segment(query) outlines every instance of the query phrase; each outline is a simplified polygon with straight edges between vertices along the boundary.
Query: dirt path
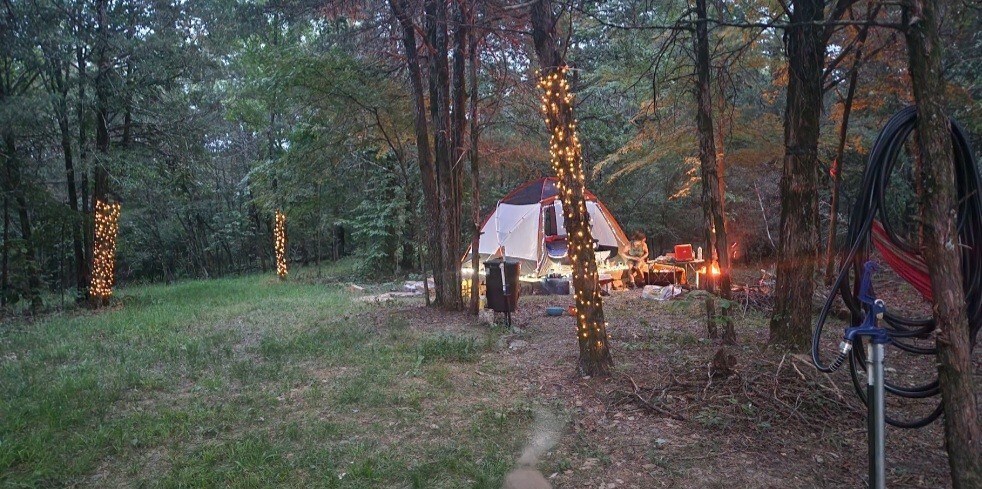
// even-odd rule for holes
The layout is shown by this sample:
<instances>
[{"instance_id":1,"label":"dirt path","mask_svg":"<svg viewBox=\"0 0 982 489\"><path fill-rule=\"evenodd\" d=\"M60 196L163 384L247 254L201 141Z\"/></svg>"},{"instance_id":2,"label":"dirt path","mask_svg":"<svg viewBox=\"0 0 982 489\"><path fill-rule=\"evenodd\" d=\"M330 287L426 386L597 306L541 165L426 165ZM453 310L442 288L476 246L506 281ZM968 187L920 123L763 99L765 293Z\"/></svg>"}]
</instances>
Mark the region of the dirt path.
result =
<instances>
[{"instance_id":1,"label":"dirt path","mask_svg":"<svg viewBox=\"0 0 982 489\"><path fill-rule=\"evenodd\" d=\"M544 406L535 405L533 409L534 417L532 432L530 438L517 462L517 468L507 475L504 484L504 489L551 489L551 486L543 474L536 467L543 456L559 442L565 421L554 411Z\"/></svg>"}]
</instances>

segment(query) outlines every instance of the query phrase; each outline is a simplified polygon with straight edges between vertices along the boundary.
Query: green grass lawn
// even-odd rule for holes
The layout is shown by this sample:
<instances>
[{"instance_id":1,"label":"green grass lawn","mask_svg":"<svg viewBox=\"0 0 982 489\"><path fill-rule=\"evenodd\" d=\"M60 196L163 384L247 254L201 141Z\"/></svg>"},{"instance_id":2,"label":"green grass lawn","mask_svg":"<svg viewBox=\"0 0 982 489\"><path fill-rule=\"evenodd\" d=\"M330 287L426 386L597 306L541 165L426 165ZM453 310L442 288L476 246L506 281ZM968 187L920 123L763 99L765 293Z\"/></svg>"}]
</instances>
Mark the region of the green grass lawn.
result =
<instances>
[{"instance_id":1,"label":"green grass lawn","mask_svg":"<svg viewBox=\"0 0 982 489\"><path fill-rule=\"evenodd\" d=\"M529 405L503 378L509 373L486 355L494 340L490 333L473 327L473 333L442 333L412 327L398 307L355 303L339 285L315 285L296 280L280 282L268 275L120 289L119 304L109 310L58 315L37 322L0 324L0 485L11 487L93 486L234 487L497 487L519 451L531 418Z\"/></svg>"}]
</instances>

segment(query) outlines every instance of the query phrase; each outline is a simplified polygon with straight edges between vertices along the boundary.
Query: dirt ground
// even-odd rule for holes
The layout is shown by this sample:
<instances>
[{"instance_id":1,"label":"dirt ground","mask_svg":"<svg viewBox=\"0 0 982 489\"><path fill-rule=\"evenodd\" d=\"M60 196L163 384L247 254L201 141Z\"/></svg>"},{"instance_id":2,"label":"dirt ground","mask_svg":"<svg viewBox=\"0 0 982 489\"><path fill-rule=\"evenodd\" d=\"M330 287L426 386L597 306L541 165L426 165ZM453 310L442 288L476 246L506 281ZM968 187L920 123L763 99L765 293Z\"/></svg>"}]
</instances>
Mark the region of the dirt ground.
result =
<instances>
[{"instance_id":1,"label":"dirt ground","mask_svg":"<svg viewBox=\"0 0 982 489\"><path fill-rule=\"evenodd\" d=\"M704 302L696 298L659 302L644 299L636 290L615 292L605 303L616 373L608 378L582 378L574 374L577 354L572 317L546 317L546 306L569 306L570 297L550 296L522 297L513 328L483 360L510 366L516 382L529 401L548 410L559 423L559 440L533 463L555 488L748 487L863 487L866 483L867 464L865 410L855 394L846 368L829 376L816 371L805 355L789 355L766 349L767 325L765 313L739 307L735 312L738 345L726 349L736 360L733 376L711 379L708 366L721 345L706 338ZM887 487L950 487L941 423L917 430L887 429ZM414 328L463 332L479 327L470 316L429 310L416 302L399 306ZM908 377L910 360L888 352L888 375ZM891 414L923 413L934 407L929 402L911 406L890 399ZM839 326L829 326L829 353L838 342ZM930 363L919 371L931 373Z\"/></svg>"}]
</instances>

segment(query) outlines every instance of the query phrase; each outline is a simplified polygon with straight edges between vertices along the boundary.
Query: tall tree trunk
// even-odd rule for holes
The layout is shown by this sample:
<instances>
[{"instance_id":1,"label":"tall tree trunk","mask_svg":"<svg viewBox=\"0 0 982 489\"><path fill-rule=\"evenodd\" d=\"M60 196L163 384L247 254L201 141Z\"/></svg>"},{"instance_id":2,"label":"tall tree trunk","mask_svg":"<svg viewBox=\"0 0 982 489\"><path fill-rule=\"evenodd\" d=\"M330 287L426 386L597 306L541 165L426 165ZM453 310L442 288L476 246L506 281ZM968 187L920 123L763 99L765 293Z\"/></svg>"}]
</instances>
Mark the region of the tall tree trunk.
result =
<instances>
[{"instance_id":1,"label":"tall tree trunk","mask_svg":"<svg viewBox=\"0 0 982 489\"><path fill-rule=\"evenodd\" d=\"M781 182L781 223L775 292L775 305L769 328L771 344L779 344L793 351L806 351L810 340L814 278L818 247L817 220L817 200L818 146L822 100L822 75L825 47L823 22L824 0L793 0L791 4L790 25L785 32L789 74L784 126L785 152Z\"/></svg>"},{"instance_id":2,"label":"tall tree trunk","mask_svg":"<svg viewBox=\"0 0 982 489\"><path fill-rule=\"evenodd\" d=\"M718 285L718 295L728 302L731 296L730 285L730 269L728 249L722 205L722 187L719 176L718 157L712 117L712 96L710 82L710 66L706 0L696 0L696 9L697 21L695 33L696 71L697 79L694 93L697 104L697 123L702 180L702 197L708 238L706 242L711 244L706 265L706 278L711 288ZM707 318L710 336L714 338L717 328L717 317L724 324L723 342L729 344L736 344L735 332L727 314L727 307L722 307L718 313L711 295L707 300ZM718 283L712 274L713 264L712 249L715 249L719 267Z\"/></svg>"},{"instance_id":3,"label":"tall tree trunk","mask_svg":"<svg viewBox=\"0 0 982 489\"><path fill-rule=\"evenodd\" d=\"M105 165L108 158L110 139L108 130L109 106L109 83L110 61L108 55L108 34L106 0L99 0L97 3L98 23L96 45L97 43L98 69L95 82L96 96L96 149L98 153L94 167L93 209L97 201L105 201L108 191L108 171Z\"/></svg>"},{"instance_id":4,"label":"tall tree trunk","mask_svg":"<svg viewBox=\"0 0 982 489\"><path fill-rule=\"evenodd\" d=\"M10 225L8 192L6 182L6 177L4 177L5 184L3 190L3 236L2 259L2 264L0 264L0 274L2 274L2 278L0 278L0 318L5 312L9 287L9 256L10 244L9 229Z\"/></svg>"},{"instance_id":5,"label":"tall tree trunk","mask_svg":"<svg viewBox=\"0 0 982 489\"><path fill-rule=\"evenodd\" d=\"M57 116L65 167L66 184L68 197L68 202L72 217L71 224L77 290L80 297L84 295L87 283L85 276L85 258L83 249L81 228L83 221L79 212L79 205L68 113L68 92L69 88L67 81L69 67L66 63L64 72L60 64L52 68L52 75L58 98L55 103L55 109Z\"/></svg>"},{"instance_id":6,"label":"tall tree trunk","mask_svg":"<svg viewBox=\"0 0 982 489\"><path fill-rule=\"evenodd\" d=\"M101 207L99 203L108 204L109 188L109 174L106 166L108 161L110 141L109 130L109 97L110 93L109 78L111 68L108 53L108 37L107 0L98 0L97 5L98 24L96 41L98 69L95 82L96 100L96 155L93 172L94 177L91 207L94 213ZM102 237L93 232L91 245L93 260L97 259L105 250L97 249L97 245L106 248L109 242L106 237ZM95 305L105 305L109 296L93 297L93 288L90 284L88 292ZM93 271L92 284L98 275L94 260L91 267ZM112 285L112 277L102 277L103 281L108 279L110 294ZM113 270L111 265L108 269Z\"/></svg>"},{"instance_id":7,"label":"tall tree trunk","mask_svg":"<svg viewBox=\"0 0 982 489\"><path fill-rule=\"evenodd\" d=\"M430 225L426 226L427 238L427 260L430 266L424 266L424 285L427 289L427 302L429 297L425 271L428 267L433 271L436 296L441 296L443 283L438 271L440 241L441 236L439 227L442 213L438 196L436 170L429 140L429 126L426 116L426 102L423 90L422 76L416 42L416 28L410 15L408 0L389 0L389 4L402 29L402 42L405 53L411 91L417 152L417 160L420 168L425 210Z\"/></svg>"},{"instance_id":8,"label":"tall tree trunk","mask_svg":"<svg viewBox=\"0 0 982 489\"><path fill-rule=\"evenodd\" d=\"M431 56L429 77L430 109L433 133L438 195L441 209L439 232L439 268L435 269L434 275L440 277L437 288L436 304L444 308L458 311L462 306L459 247L461 215L461 199L458 193L463 168L454 157L450 104L450 73L448 57L447 3L443 0L426 0L425 7L426 29Z\"/></svg>"},{"instance_id":9,"label":"tall tree trunk","mask_svg":"<svg viewBox=\"0 0 982 489\"><path fill-rule=\"evenodd\" d=\"M830 213L825 260L826 264L824 278L825 286L831 286L834 280L836 243L842 162L848 130L848 125L858 79L858 73L862 62L863 50L868 32L868 25L863 25L857 36L857 45L850 74L846 97L844 101L842 119L839 129L836 155L832 163L830 171L832 179L831 186ZM869 9L867 16L867 22L873 21L878 11L880 3Z\"/></svg>"},{"instance_id":10,"label":"tall tree trunk","mask_svg":"<svg viewBox=\"0 0 982 489\"><path fill-rule=\"evenodd\" d=\"M572 265L577 315L576 319L579 350L579 370L582 375L608 375L613 365L609 347L595 256L589 215L586 209L582 151L577 135L571 95L566 79L566 64L560 53L556 39L556 18L553 13L551 0L538 0L531 6L531 16L533 40L541 67L540 84L545 92L542 99L546 125L551 135L550 143L552 166L559 179L560 196L565 216L565 225L569 239L569 253Z\"/></svg>"},{"instance_id":11,"label":"tall tree trunk","mask_svg":"<svg viewBox=\"0 0 982 489\"><path fill-rule=\"evenodd\" d=\"M720 198L720 211L725 219L726 207L725 152L725 144L723 136L725 126L723 121L719 120L714 120L714 141L716 153L716 170L719 183L718 190ZM718 110L719 115L718 119L724 119L724 110Z\"/></svg>"},{"instance_id":12,"label":"tall tree trunk","mask_svg":"<svg viewBox=\"0 0 982 489\"><path fill-rule=\"evenodd\" d=\"M28 281L28 297L30 301L30 309L32 313L40 311L42 304L40 293L41 284L40 271L37 261L37 253L33 238L31 218L20 170L20 164L17 157L15 140L12 134L8 132L4 137L4 165L6 169L7 192L12 193L18 217L22 240L25 245L26 272Z\"/></svg>"},{"instance_id":13,"label":"tall tree trunk","mask_svg":"<svg viewBox=\"0 0 982 489\"><path fill-rule=\"evenodd\" d=\"M82 293L81 297L85 297L86 287L90 280L90 264L92 260L90 243L92 242L92 222L89 203L89 183L87 163L88 163L87 120L88 108L86 104L86 86L88 82L85 67L87 60L81 42L75 46L76 54L78 93L77 107L78 129L79 164L81 169L80 188L80 208L82 221L81 228L83 236L84 256L80 270L81 274L79 278L82 288Z\"/></svg>"},{"instance_id":14,"label":"tall tree trunk","mask_svg":"<svg viewBox=\"0 0 982 489\"><path fill-rule=\"evenodd\" d=\"M450 202L456 211L448 214L448 219L452 220L448 225L448 243L454 243L450 251L454 266L454 274L450 277L451 283L458 284L455 288L457 292L456 305L455 309L461 309L463 305L463 298L460 256L463 215L463 171L465 158L468 154L466 137L467 107L468 94L466 87L466 77L467 47L471 29L467 17L466 7L467 2L457 1L454 12L455 26L453 38L452 106L451 129L452 148Z\"/></svg>"},{"instance_id":15,"label":"tall tree trunk","mask_svg":"<svg viewBox=\"0 0 982 489\"><path fill-rule=\"evenodd\" d=\"M317 212L316 241L316 259L317 277L320 278L322 273L321 266L321 250L322 238L323 216L323 206L322 202L323 184L322 177L318 180L317 187Z\"/></svg>"},{"instance_id":16,"label":"tall tree trunk","mask_svg":"<svg viewBox=\"0 0 982 489\"><path fill-rule=\"evenodd\" d=\"M712 200L714 192L710 180L709 174L716 165L713 130L711 116L711 95L708 91L709 79L708 30L706 19L707 15L705 1L697 0L696 7L697 22L695 31L694 44L696 56L696 65L697 79L694 93L697 105L697 123L699 147L700 170L702 178L702 207L706 247L705 254L708 272L713 259L715 247L715 238ZM704 287L710 293L705 300L707 327L709 338L718 339L718 329L716 303L714 295L715 285L707 272Z\"/></svg>"},{"instance_id":17,"label":"tall tree trunk","mask_svg":"<svg viewBox=\"0 0 982 489\"><path fill-rule=\"evenodd\" d=\"M480 174L478 146L479 138L478 109L478 99L479 91L477 74L478 68L478 40L476 28L470 28L469 33L469 41L468 52L470 60L469 66L470 104L470 131L469 156L471 168L472 190L472 213L473 235L471 246L472 252L472 259L471 263L472 273L470 305L470 310L473 315L479 314L480 273L480 262L479 249L481 226L480 181ZM476 24L476 2L472 0L469 5L469 21L472 26Z\"/></svg>"},{"instance_id":18,"label":"tall tree trunk","mask_svg":"<svg viewBox=\"0 0 982 489\"><path fill-rule=\"evenodd\" d=\"M929 269L934 300L933 313L936 324L936 339L939 377L944 408L945 439L954 488L982 488L982 434L976 396L974 392L970 338L961 261L962 247L958 245L956 183L949 118L945 115L945 83L942 73L942 47L938 31L938 4L930 0L910 0L905 13L906 36L912 85L917 108L917 142L924 160L932 163L921 166L921 177L925 191L921 199L925 259Z\"/></svg>"}]
</instances>

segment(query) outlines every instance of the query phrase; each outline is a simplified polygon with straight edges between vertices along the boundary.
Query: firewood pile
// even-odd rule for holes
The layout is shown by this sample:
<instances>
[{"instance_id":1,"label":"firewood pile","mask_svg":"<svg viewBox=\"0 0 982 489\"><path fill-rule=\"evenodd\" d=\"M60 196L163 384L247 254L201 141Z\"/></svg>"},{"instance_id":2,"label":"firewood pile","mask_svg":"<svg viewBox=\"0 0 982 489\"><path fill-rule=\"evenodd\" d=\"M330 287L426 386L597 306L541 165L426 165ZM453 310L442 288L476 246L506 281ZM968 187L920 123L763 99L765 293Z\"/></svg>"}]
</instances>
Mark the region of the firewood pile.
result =
<instances>
[{"instance_id":1,"label":"firewood pile","mask_svg":"<svg viewBox=\"0 0 982 489\"><path fill-rule=\"evenodd\" d=\"M769 312L772 310L774 303L773 295L774 279L774 275L766 270L761 269L761 275L759 279L756 283L749 283L741 285L734 285L731 290L732 292L731 296L734 301L739 301L743 306L744 312L751 308L758 311Z\"/></svg>"},{"instance_id":2,"label":"firewood pile","mask_svg":"<svg viewBox=\"0 0 982 489\"><path fill-rule=\"evenodd\" d=\"M736 285L732 287L732 297L734 301L739 301L743 306L743 310L751 309L768 312L772 309L774 302L771 288L766 286L747 284L743 285Z\"/></svg>"}]
</instances>

